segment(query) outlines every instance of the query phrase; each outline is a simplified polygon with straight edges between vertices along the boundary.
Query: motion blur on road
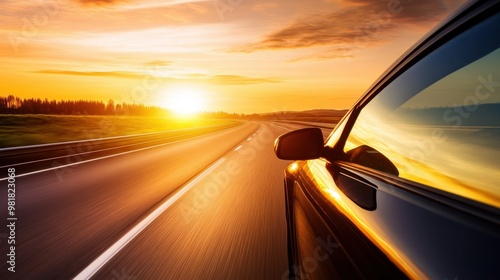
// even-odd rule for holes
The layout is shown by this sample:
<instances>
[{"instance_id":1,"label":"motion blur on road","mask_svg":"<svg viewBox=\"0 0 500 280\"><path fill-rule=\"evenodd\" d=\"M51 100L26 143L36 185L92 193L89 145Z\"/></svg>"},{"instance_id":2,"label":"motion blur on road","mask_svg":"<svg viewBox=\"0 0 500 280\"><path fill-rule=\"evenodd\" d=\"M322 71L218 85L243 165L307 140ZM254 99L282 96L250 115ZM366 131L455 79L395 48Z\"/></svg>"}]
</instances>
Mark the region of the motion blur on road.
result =
<instances>
[{"instance_id":1,"label":"motion blur on road","mask_svg":"<svg viewBox=\"0 0 500 280\"><path fill-rule=\"evenodd\" d=\"M15 274L7 270L8 235L3 229L0 236L2 257L0 279L94 279L281 279L287 272L286 233L282 173L288 162L278 160L272 152L274 139L282 133L305 127L301 124L274 122L248 122L241 125L178 140L148 145L118 153L112 152L81 163L75 162L65 167L64 162L57 168L43 168L34 161L28 164L33 166L28 174L23 176L20 167L16 174L16 239ZM7 221L6 205L2 203L1 220ZM6 171L2 168L2 185L6 183ZM151 222L137 231L137 226L147 220ZM6 188L1 188L1 197L7 197ZM323 132L326 137L331 130L325 128ZM2 159L3 168L9 164ZM45 158L52 158L48 151Z\"/></svg>"}]
</instances>

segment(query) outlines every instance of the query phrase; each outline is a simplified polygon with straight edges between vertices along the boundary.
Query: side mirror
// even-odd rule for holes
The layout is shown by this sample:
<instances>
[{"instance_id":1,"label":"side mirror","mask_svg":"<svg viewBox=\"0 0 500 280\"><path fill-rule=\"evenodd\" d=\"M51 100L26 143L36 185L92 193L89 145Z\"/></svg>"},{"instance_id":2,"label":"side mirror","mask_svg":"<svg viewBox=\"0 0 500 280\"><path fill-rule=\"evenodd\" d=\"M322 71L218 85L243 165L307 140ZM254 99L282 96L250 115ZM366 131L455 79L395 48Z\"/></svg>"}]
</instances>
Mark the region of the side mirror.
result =
<instances>
[{"instance_id":1,"label":"side mirror","mask_svg":"<svg viewBox=\"0 0 500 280\"><path fill-rule=\"evenodd\" d=\"M300 160L315 159L320 157L323 151L324 143L322 132L320 128L306 128L287 133L280 136L275 140L274 151L277 157L284 160Z\"/></svg>"}]
</instances>

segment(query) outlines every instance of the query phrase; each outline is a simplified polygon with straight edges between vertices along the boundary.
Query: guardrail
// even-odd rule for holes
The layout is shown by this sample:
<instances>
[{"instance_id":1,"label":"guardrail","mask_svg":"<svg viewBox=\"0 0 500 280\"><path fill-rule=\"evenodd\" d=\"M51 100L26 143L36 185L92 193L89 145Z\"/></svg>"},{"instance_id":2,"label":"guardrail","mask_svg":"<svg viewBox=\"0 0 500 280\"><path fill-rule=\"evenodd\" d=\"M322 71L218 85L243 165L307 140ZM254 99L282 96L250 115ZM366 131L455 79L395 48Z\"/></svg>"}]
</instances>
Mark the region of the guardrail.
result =
<instances>
[{"instance_id":1,"label":"guardrail","mask_svg":"<svg viewBox=\"0 0 500 280\"><path fill-rule=\"evenodd\" d=\"M147 147L191 138L211 133L238 126L244 123L236 123L191 128L150 133L94 139L26 146L6 148L0 149L0 153L1 163L0 170L13 167L22 169L22 173L41 168L53 167L54 163L62 164L73 163L103 156Z\"/></svg>"}]
</instances>

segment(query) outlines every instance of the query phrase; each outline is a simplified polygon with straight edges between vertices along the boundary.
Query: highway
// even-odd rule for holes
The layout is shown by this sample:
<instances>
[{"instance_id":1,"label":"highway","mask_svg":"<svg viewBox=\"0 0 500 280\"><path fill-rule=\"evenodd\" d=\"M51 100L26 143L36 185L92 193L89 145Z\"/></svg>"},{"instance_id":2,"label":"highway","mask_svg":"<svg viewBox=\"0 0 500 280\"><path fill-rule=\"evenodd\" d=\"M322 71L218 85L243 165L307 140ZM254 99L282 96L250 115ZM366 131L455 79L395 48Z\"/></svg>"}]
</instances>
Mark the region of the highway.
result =
<instances>
[{"instance_id":1,"label":"highway","mask_svg":"<svg viewBox=\"0 0 500 280\"><path fill-rule=\"evenodd\" d=\"M0 279L281 279L287 268L286 245L286 226L283 193L283 170L290 162L277 160L273 152L274 139L279 135L306 126L302 124L262 122L249 122L238 126L231 126L177 137L155 136L154 140L141 138L132 144L122 145L120 149L110 149L109 145L91 155L62 155L55 151L40 151L37 159L17 155L15 163L16 175L27 174L16 177L15 236L15 273L8 270L9 234L4 224L0 233L1 260ZM0 179L1 221L7 225L7 170L11 162L6 156L2 158ZM9 151L9 157L16 158L16 150ZM325 138L331 129L323 128Z\"/></svg>"}]
</instances>

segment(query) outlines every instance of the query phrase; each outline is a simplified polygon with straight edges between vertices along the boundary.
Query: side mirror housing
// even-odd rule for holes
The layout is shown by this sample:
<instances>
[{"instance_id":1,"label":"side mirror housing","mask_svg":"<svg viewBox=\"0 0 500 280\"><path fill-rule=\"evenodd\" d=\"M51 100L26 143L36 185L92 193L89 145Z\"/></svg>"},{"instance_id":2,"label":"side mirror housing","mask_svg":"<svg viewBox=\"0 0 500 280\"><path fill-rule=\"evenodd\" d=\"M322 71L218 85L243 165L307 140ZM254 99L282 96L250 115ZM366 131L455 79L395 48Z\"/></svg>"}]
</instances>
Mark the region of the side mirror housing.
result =
<instances>
[{"instance_id":1,"label":"side mirror housing","mask_svg":"<svg viewBox=\"0 0 500 280\"><path fill-rule=\"evenodd\" d=\"M324 143L322 132L320 128L306 128L287 133L280 136L275 140L274 151L277 157L284 160L301 160L316 159L320 157L323 151Z\"/></svg>"}]
</instances>

